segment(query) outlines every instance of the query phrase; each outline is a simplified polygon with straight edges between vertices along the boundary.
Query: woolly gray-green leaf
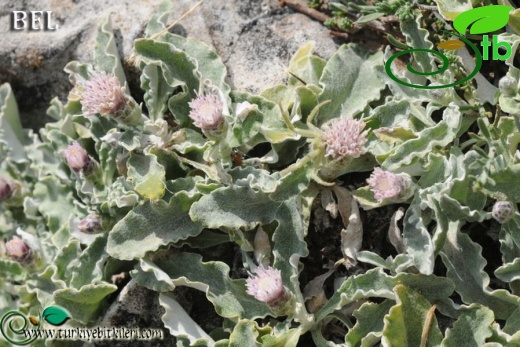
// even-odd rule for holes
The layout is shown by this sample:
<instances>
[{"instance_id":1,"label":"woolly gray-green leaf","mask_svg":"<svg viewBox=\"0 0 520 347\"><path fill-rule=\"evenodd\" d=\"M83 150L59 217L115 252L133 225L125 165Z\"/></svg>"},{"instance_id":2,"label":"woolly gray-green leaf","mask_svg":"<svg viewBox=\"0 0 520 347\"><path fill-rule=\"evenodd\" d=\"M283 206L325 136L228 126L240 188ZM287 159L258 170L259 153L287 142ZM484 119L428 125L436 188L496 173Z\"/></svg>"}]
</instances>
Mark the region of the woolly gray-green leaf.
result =
<instances>
[{"instance_id":1,"label":"woolly gray-green leaf","mask_svg":"<svg viewBox=\"0 0 520 347\"><path fill-rule=\"evenodd\" d=\"M107 250L108 254L118 259L126 260L130 260L143 257L147 252L156 250L161 246L176 242L199 234L203 228L190 219L188 212L193 202L199 198L199 194L190 198L185 192L179 192L170 199L169 204L162 200L155 202L148 201L136 207L114 226L108 237Z\"/></svg>"}]
</instances>

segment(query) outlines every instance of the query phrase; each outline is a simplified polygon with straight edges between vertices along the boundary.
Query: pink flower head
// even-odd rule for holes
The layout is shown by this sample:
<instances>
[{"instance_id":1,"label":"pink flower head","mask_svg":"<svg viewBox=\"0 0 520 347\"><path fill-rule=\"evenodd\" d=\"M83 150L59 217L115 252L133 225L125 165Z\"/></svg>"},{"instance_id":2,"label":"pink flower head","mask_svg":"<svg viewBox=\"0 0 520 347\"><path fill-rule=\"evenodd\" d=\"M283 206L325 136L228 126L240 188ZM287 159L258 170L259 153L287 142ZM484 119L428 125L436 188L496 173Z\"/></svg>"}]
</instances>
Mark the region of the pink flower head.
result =
<instances>
[{"instance_id":1,"label":"pink flower head","mask_svg":"<svg viewBox=\"0 0 520 347\"><path fill-rule=\"evenodd\" d=\"M405 188L405 183L403 177L397 174L381 170L379 167L374 169L374 170L367 182L370 186L374 194L374 197L380 201L387 199L394 199L398 198L402 195Z\"/></svg>"},{"instance_id":2,"label":"pink flower head","mask_svg":"<svg viewBox=\"0 0 520 347\"><path fill-rule=\"evenodd\" d=\"M0 201L8 199L12 196L13 191L13 187L11 185L7 180L0 176Z\"/></svg>"},{"instance_id":3,"label":"pink flower head","mask_svg":"<svg viewBox=\"0 0 520 347\"><path fill-rule=\"evenodd\" d=\"M258 300L270 305L274 304L285 296L285 289L283 285L280 270L270 267L266 268L260 267L256 269L256 274L251 276L246 280L247 292L248 294L253 296Z\"/></svg>"},{"instance_id":4,"label":"pink flower head","mask_svg":"<svg viewBox=\"0 0 520 347\"><path fill-rule=\"evenodd\" d=\"M106 116L115 113L123 108L126 102L125 95L125 88L121 85L119 81L115 76L106 74L105 72L97 72L92 75L90 80L83 83L83 90L81 94L81 101L83 112L90 114L100 114Z\"/></svg>"},{"instance_id":5,"label":"pink flower head","mask_svg":"<svg viewBox=\"0 0 520 347\"><path fill-rule=\"evenodd\" d=\"M217 95L213 94L199 96L189 103L191 110L189 116L194 122L194 125L204 130L215 130L223 121L223 103Z\"/></svg>"},{"instance_id":6,"label":"pink flower head","mask_svg":"<svg viewBox=\"0 0 520 347\"><path fill-rule=\"evenodd\" d=\"M69 167L74 171L78 171L85 168L89 164L90 160L89 156L85 149L80 146L78 142L74 141L73 143L66 148L63 152L65 158Z\"/></svg>"},{"instance_id":7,"label":"pink flower head","mask_svg":"<svg viewBox=\"0 0 520 347\"><path fill-rule=\"evenodd\" d=\"M348 117L341 117L331 121L328 125L324 127L326 147L326 155L330 156L334 159L348 157L356 158L367 152L363 147L367 141L366 136L368 131L362 132L365 126L364 122Z\"/></svg>"},{"instance_id":8,"label":"pink flower head","mask_svg":"<svg viewBox=\"0 0 520 347\"><path fill-rule=\"evenodd\" d=\"M26 262L30 259L32 252L30 248L23 240L16 236L14 236L12 240L8 241L5 245L8 255L14 260L22 263Z\"/></svg>"}]
</instances>

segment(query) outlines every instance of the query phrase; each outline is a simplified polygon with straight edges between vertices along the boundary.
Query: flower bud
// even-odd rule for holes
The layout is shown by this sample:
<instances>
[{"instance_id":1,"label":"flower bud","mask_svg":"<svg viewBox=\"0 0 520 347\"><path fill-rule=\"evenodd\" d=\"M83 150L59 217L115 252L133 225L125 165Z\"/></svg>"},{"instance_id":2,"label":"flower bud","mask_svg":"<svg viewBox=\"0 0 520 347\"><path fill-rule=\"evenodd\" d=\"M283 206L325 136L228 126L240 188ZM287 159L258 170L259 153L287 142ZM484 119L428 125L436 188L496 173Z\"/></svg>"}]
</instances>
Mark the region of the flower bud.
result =
<instances>
[{"instance_id":1,"label":"flower bud","mask_svg":"<svg viewBox=\"0 0 520 347\"><path fill-rule=\"evenodd\" d=\"M90 115L99 114L106 116L115 114L125 107L126 100L125 95L125 88L121 85L119 81L115 76L106 74L105 72L95 72L89 81L84 82L81 97L82 111Z\"/></svg>"},{"instance_id":2,"label":"flower bud","mask_svg":"<svg viewBox=\"0 0 520 347\"><path fill-rule=\"evenodd\" d=\"M367 152L365 148L363 148L367 140L366 137L368 131L362 132L366 124L361 121L347 117L342 117L332 120L330 124L324 127L324 139L326 143L326 155L335 159L347 157L356 158Z\"/></svg>"},{"instance_id":3,"label":"flower bud","mask_svg":"<svg viewBox=\"0 0 520 347\"><path fill-rule=\"evenodd\" d=\"M23 240L16 236L14 236L12 240L8 241L5 245L7 253L12 259L23 264L29 263L32 258L32 250Z\"/></svg>"},{"instance_id":4,"label":"flower bud","mask_svg":"<svg viewBox=\"0 0 520 347\"><path fill-rule=\"evenodd\" d=\"M85 218L80 221L78 225L78 230L83 233L89 234L93 234L101 232L103 228L102 226L102 222L98 214L92 213Z\"/></svg>"},{"instance_id":5,"label":"flower bud","mask_svg":"<svg viewBox=\"0 0 520 347\"><path fill-rule=\"evenodd\" d=\"M3 201L9 199L13 194L13 188L10 182L0 176L0 201Z\"/></svg>"},{"instance_id":6,"label":"flower bud","mask_svg":"<svg viewBox=\"0 0 520 347\"><path fill-rule=\"evenodd\" d=\"M86 150L79 145L79 143L74 141L73 143L66 148L63 152L63 154L66 160L68 165L71 169L75 171L79 171L87 167L89 163L90 159Z\"/></svg>"},{"instance_id":7,"label":"flower bud","mask_svg":"<svg viewBox=\"0 0 520 347\"><path fill-rule=\"evenodd\" d=\"M396 200L403 197L406 193L406 182L404 177L399 174L395 174L388 171L383 171L378 167L374 169L374 170L370 177L367 181L373 193L375 198L380 202L386 199L391 200Z\"/></svg>"},{"instance_id":8,"label":"flower bud","mask_svg":"<svg viewBox=\"0 0 520 347\"><path fill-rule=\"evenodd\" d=\"M509 201L497 201L494 205L492 211L492 217L501 224L507 223L514 215L515 213L515 209L513 203Z\"/></svg>"},{"instance_id":9,"label":"flower bud","mask_svg":"<svg viewBox=\"0 0 520 347\"><path fill-rule=\"evenodd\" d=\"M510 76L506 75L499 80L499 88L502 94L508 96L514 96L518 91L518 83L516 79Z\"/></svg>"}]
</instances>

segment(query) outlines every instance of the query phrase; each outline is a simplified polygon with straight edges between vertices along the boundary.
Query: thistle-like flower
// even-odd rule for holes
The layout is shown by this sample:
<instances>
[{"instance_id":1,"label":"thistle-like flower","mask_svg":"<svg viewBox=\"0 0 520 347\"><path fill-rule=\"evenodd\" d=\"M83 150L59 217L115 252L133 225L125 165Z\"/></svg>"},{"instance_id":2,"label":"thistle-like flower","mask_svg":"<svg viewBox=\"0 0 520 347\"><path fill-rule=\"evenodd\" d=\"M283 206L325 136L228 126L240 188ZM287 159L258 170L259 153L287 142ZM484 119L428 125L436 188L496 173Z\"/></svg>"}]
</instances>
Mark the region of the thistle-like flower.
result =
<instances>
[{"instance_id":1,"label":"thistle-like flower","mask_svg":"<svg viewBox=\"0 0 520 347\"><path fill-rule=\"evenodd\" d=\"M348 117L342 117L334 120L331 123L324 127L326 147L326 155L331 157L334 159L340 159L348 156L349 157L356 158L367 152L363 147L367 141L366 136L369 131L363 131L365 124L364 122Z\"/></svg>"},{"instance_id":2,"label":"thistle-like flower","mask_svg":"<svg viewBox=\"0 0 520 347\"><path fill-rule=\"evenodd\" d=\"M380 202L385 199L389 199L389 200L401 198L406 188L405 180L401 175L392 173L387 171L383 171L378 167L374 169L374 170L370 177L367 181L373 193L375 198L379 200Z\"/></svg>"},{"instance_id":3,"label":"thistle-like flower","mask_svg":"<svg viewBox=\"0 0 520 347\"><path fill-rule=\"evenodd\" d=\"M81 102L83 112L90 114L100 114L104 116L117 113L120 110L124 108L126 102L125 93L125 87L121 85L119 81L115 76L106 74L105 72L97 72L92 75L90 80L83 83L83 90L81 93Z\"/></svg>"},{"instance_id":4,"label":"thistle-like flower","mask_svg":"<svg viewBox=\"0 0 520 347\"><path fill-rule=\"evenodd\" d=\"M0 201L3 201L8 199L12 196L13 192L13 188L11 184L7 180L0 176Z\"/></svg>"},{"instance_id":5,"label":"thistle-like flower","mask_svg":"<svg viewBox=\"0 0 520 347\"><path fill-rule=\"evenodd\" d=\"M99 232L102 231L102 222L98 214L92 213L85 218L80 221L78 225L78 230L83 233L90 234L94 234Z\"/></svg>"},{"instance_id":6,"label":"thistle-like flower","mask_svg":"<svg viewBox=\"0 0 520 347\"><path fill-rule=\"evenodd\" d=\"M246 280L247 292L248 294L253 296L258 300L263 302L271 306L275 306L282 301L286 295L286 291L283 285L280 270L269 267L268 268L258 267L255 275L251 276Z\"/></svg>"},{"instance_id":7,"label":"thistle-like flower","mask_svg":"<svg viewBox=\"0 0 520 347\"><path fill-rule=\"evenodd\" d=\"M494 205L492 211L492 217L496 220L501 224L503 224L507 222L514 216L515 212L515 210L512 202L508 201L497 201Z\"/></svg>"},{"instance_id":8,"label":"thistle-like flower","mask_svg":"<svg viewBox=\"0 0 520 347\"><path fill-rule=\"evenodd\" d=\"M14 236L12 240L8 241L5 245L7 253L12 259L23 264L30 262L32 258L32 251L30 247L21 239L17 236Z\"/></svg>"},{"instance_id":9,"label":"thistle-like flower","mask_svg":"<svg viewBox=\"0 0 520 347\"><path fill-rule=\"evenodd\" d=\"M190 102L189 103L191 110L188 116L194 121L194 125L205 131L216 131L224 121L223 114L223 103L217 95L213 94L199 96Z\"/></svg>"},{"instance_id":10,"label":"thistle-like flower","mask_svg":"<svg viewBox=\"0 0 520 347\"><path fill-rule=\"evenodd\" d=\"M79 171L87 168L90 166L91 160L88 154L85 149L80 146L78 142L75 141L70 145L62 152L66 160L68 165L71 169L75 171Z\"/></svg>"}]
</instances>

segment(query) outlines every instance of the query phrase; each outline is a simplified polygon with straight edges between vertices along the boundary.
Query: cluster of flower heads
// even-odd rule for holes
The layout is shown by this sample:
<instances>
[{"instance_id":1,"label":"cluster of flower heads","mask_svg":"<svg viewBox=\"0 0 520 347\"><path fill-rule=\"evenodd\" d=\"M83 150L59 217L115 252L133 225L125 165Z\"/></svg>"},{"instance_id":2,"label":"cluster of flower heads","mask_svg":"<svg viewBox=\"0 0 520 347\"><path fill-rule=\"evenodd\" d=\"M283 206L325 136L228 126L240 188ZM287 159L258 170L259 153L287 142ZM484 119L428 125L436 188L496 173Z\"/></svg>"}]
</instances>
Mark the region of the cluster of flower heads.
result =
<instances>
[{"instance_id":1,"label":"cluster of flower heads","mask_svg":"<svg viewBox=\"0 0 520 347\"><path fill-rule=\"evenodd\" d=\"M363 131L365 123L359 120L347 117L340 117L332 121L324 127L324 138L326 145L326 155L334 159L339 159L347 157L356 158L366 153L366 149L364 147L367 141L366 134L367 136L368 131Z\"/></svg>"},{"instance_id":2,"label":"cluster of flower heads","mask_svg":"<svg viewBox=\"0 0 520 347\"><path fill-rule=\"evenodd\" d=\"M82 111L88 114L100 114L104 116L117 113L119 110L123 109L126 103L125 91L125 87L121 85L117 77L113 75L109 75L104 72L96 72L92 74L91 79L81 84L83 88L81 95Z\"/></svg>"}]
</instances>

